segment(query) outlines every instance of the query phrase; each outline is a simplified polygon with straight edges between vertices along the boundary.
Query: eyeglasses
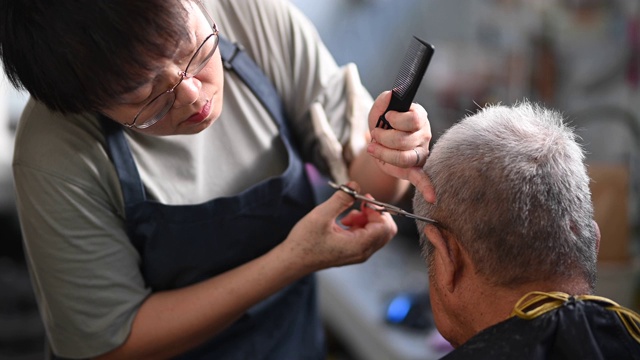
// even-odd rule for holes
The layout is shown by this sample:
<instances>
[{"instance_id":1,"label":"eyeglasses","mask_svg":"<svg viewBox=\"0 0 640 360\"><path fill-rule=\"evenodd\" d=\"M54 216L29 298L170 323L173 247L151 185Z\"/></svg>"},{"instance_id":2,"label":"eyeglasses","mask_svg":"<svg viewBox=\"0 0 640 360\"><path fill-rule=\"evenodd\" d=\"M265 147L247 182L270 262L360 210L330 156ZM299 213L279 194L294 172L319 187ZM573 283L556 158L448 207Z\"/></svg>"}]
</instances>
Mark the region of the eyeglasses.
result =
<instances>
[{"instance_id":1,"label":"eyeglasses","mask_svg":"<svg viewBox=\"0 0 640 360\"><path fill-rule=\"evenodd\" d=\"M389 212L390 214L402 216L430 223L435 225L439 223L435 220L410 213L404 210L399 207L386 203L372 199L360 194L353 189L345 185L339 185L329 180L329 185L333 188L344 192L350 195L354 198L362 201L369 204L379 207L379 209L373 208L377 210Z\"/></svg>"},{"instance_id":2,"label":"eyeglasses","mask_svg":"<svg viewBox=\"0 0 640 360\"><path fill-rule=\"evenodd\" d=\"M184 71L179 73L180 78L177 83L151 100L142 107L136 115L131 123L123 125L129 128L145 129L155 124L165 116L174 105L176 98L175 89L180 85L183 80L196 76L207 64L217 49L219 41L219 32L215 23L208 14L201 3L198 1L200 8L212 27L213 33L208 36L197 49L192 57L189 61Z\"/></svg>"}]
</instances>

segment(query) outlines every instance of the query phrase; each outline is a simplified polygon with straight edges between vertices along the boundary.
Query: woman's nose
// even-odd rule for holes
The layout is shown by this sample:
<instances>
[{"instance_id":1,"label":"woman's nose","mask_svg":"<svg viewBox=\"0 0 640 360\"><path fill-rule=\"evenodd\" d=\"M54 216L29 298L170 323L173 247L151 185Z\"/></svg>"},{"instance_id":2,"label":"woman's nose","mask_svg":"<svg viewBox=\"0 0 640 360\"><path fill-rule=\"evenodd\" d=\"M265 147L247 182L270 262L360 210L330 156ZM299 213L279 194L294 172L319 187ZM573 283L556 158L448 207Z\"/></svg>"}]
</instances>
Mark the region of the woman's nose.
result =
<instances>
[{"instance_id":1,"label":"woman's nose","mask_svg":"<svg viewBox=\"0 0 640 360\"><path fill-rule=\"evenodd\" d=\"M174 90L176 98L174 105L174 107L180 107L180 106L193 104L194 102L198 100L200 91L202 86L202 82L194 76L186 76L182 81Z\"/></svg>"}]
</instances>

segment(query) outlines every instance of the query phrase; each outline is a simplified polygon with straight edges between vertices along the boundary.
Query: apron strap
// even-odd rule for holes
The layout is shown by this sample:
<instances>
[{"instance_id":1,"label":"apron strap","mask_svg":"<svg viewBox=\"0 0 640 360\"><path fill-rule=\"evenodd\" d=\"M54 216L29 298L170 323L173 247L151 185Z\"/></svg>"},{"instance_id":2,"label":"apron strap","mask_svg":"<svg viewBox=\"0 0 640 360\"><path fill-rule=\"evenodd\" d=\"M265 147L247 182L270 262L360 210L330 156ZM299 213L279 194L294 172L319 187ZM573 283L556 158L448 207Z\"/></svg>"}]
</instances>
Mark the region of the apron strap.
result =
<instances>
[{"instance_id":1,"label":"apron strap","mask_svg":"<svg viewBox=\"0 0 640 360\"><path fill-rule=\"evenodd\" d=\"M281 131L287 131L285 124L284 113L284 105L280 97L270 79L266 76L261 68L249 57L240 44L232 42L221 36L219 42L219 47L224 67L228 70L234 71L238 76L249 88L277 122Z\"/></svg>"},{"instance_id":2,"label":"apron strap","mask_svg":"<svg viewBox=\"0 0 640 360\"><path fill-rule=\"evenodd\" d=\"M116 169L120 182L125 206L139 203L146 200L146 194L134 160L121 125L99 113L99 118L102 125L107 145L106 149L109 156Z\"/></svg>"}]
</instances>

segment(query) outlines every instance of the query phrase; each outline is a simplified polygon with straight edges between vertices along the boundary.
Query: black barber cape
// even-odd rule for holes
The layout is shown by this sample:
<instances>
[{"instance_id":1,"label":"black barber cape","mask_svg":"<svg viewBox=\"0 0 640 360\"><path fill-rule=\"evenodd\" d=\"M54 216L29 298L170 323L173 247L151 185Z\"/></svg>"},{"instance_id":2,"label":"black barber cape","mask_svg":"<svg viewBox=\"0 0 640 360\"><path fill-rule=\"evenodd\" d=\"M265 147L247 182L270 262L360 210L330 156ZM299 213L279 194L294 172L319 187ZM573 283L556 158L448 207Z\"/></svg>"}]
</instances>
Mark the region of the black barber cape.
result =
<instances>
[{"instance_id":1,"label":"black barber cape","mask_svg":"<svg viewBox=\"0 0 640 360\"><path fill-rule=\"evenodd\" d=\"M640 316L632 311L621 306L605 298L585 295L573 297L563 293L547 293L533 292L520 299L513 312L513 316L506 320L482 331L461 346L445 356L442 360L467 359L481 360L486 359L608 359L617 360L640 359Z\"/></svg>"}]
</instances>

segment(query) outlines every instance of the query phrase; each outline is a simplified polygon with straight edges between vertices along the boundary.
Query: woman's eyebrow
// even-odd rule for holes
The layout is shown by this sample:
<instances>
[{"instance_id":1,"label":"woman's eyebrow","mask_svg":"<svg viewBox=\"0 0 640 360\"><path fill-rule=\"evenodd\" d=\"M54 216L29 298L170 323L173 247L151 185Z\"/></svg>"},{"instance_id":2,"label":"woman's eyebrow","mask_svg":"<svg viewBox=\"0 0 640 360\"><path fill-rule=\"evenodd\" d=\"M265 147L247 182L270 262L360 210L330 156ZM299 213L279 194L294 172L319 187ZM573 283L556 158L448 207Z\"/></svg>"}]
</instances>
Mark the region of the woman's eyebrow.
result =
<instances>
[{"instance_id":1,"label":"woman's eyebrow","mask_svg":"<svg viewBox=\"0 0 640 360\"><path fill-rule=\"evenodd\" d=\"M201 38L203 41L206 35L198 34L198 29L196 29L190 34L189 39L181 40L172 58L178 63L189 60L196 50L200 43L198 35L202 35Z\"/></svg>"},{"instance_id":2,"label":"woman's eyebrow","mask_svg":"<svg viewBox=\"0 0 640 360\"><path fill-rule=\"evenodd\" d=\"M129 104L135 104L143 102L149 97L152 91L152 85L144 84L139 87L127 93L120 96L120 100L124 103ZM146 87L150 87L147 92Z\"/></svg>"},{"instance_id":3,"label":"woman's eyebrow","mask_svg":"<svg viewBox=\"0 0 640 360\"><path fill-rule=\"evenodd\" d=\"M147 76L145 81L141 80L136 83L131 83L131 88L127 91L118 96L119 102L125 104L135 104L143 102L151 96L155 86L158 82L165 67L165 65L159 65L159 64L145 70Z\"/></svg>"},{"instance_id":4,"label":"woman's eyebrow","mask_svg":"<svg viewBox=\"0 0 640 360\"><path fill-rule=\"evenodd\" d=\"M153 95L153 90L159 82L161 82L164 66L158 66L153 72L153 78L128 92L119 96L120 102L128 104L135 104L143 102ZM198 36L200 35L202 41L209 35L204 33L198 27L192 31L187 39L180 40L174 52L170 57L176 64L186 66L186 62L191 59L200 43Z\"/></svg>"}]
</instances>

